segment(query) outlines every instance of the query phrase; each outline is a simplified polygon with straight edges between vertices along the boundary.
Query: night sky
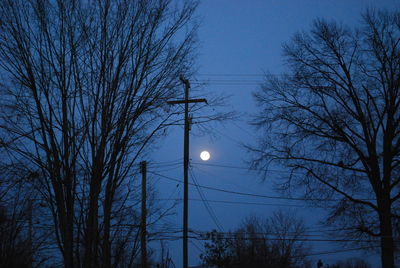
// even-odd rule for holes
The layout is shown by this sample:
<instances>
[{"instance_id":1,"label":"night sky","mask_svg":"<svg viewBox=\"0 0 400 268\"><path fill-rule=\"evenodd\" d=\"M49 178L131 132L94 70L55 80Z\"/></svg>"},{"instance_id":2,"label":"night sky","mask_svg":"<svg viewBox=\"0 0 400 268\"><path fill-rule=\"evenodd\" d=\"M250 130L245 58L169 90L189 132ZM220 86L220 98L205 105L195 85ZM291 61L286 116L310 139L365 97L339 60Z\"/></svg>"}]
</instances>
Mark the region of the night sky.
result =
<instances>
[{"instance_id":1,"label":"night sky","mask_svg":"<svg viewBox=\"0 0 400 268\"><path fill-rule=\"evenodd\" d=\"M196 179L198 184L214 188L257 195L279 196L278 192L273 191L273 181L277 174L285 171L277 167L269 171L264 181L259 172L247 170L251 157L242 144L256 145L259 134L249 125L250 117L258 111L251 94L262 82L264 72L279 74L284 68L281 52L282 43L289 40L294 33L301 30L307 31L313 20L318 17L337 21L346 25L357 25L360 21L360 13L368 8L384 8L391 9L400 8L400 2L393 0L261 0L242 1L235 0L201 0L197 13L201 24L199 31L199 45L196 69L196 76L189 78L193 88L193 96L206 98L222 94L227 107L215 107L217 111L236 111L235 118L221 123L214 123L206 133L193 125L190 138L190 155L191 163L190 182ZM305 219L307 226L311 233L323 239L324 230L319 223L323 218L324 212L308 206L303 202L261 197L240 195L202 188L202 191L216 217L210 216L195 187L189 186L189 229L199 231L209 231L213 229L227 231L235 229L246 216L253 215L268 217L275 209L294 210ZM174 127L149 157L149 178L164 199L161 205L167 207L173 203L173 199L183 198L183 185L174 180L183 180L182 162L183 152L183 127ZM365 253L359 252L319 255L310 257L311 260L323 259L325 263L332 264L337 260L355 256L366 257ZM175 208L175 214L166 218L163 223L168 223L172 232L182 230L182 201ZM199 254L203 248L202 241L190 240L189 245L189 264L193 266L199 263ZM322 242L310 243L312 253L337 250L341 248L341 244ZM181 268L181 240L169 242L172 257L176 266ZM211 159L207 162L202 162L199 157L201 150L208 150L211 154ZM374 267L379 263L379 255L367 257ZM172 234L178 238L180 233ZM193 114L194 118L200 114Z\"/></svg>"}]
</instances>

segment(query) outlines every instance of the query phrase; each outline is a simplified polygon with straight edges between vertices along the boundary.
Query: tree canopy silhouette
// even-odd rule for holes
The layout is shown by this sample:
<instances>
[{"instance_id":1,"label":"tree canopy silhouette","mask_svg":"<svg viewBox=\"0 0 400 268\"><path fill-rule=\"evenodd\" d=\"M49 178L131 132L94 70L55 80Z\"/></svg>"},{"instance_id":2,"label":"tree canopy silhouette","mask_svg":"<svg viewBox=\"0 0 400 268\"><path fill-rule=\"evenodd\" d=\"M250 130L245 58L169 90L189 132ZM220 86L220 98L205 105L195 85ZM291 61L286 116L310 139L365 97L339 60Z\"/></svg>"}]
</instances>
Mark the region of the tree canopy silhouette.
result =
<instances>
[{"instance_id":1,"label":"tree canopy silhouette","mask_svg":"<svg viewBox=\"0 0 400 268\"><path fill-rule=\"evenodd\" d=\"M207 234L211 241L206 243L204 253L200 256L204 264L224 268L246 267L297 268L304 268L311 267L306 258L307 248L304 242L299 240L306 234L304 221L293 214L291 214L281 211L275 211L268 219L261 219L254 216L246 218L240 226L231 232L225 233L221 233L214 231Z\"/></svg>"},{"instance_id":2,"label":"tree canopy silhouette","mask_svg":"<svg viewBox=\"0 0 400 268\"><path fill-rule=\"evenodd\" d=\"M192 20L197 3L189 0L176 5L169 0L108 0L102 1L0 0L0 73L2 78L0 126L1 144L7 150L9 163L28 163L29 168L39 172L34 184L52 212L55 238L65 267L131 267L136 253L136 228L132 202L134 191L132 181L135 173L134 164L148 145L170 124L176 120L173 116L178 113L167 106L166 100L176 97L180 84L178 77L183 74L190 75L192 66L196 27Z\"/></svg>"},{"instance_id":3,"label":"tree canopy silhouette","mask_svg":"<svg viewBox=\"0 0 400 268\"><path fill-rule=\"evenodd\" d=\"M399 209L400 189L400 46L400 13L396 11L366 11L362 17L363 24L358 27L350 28L338 23L317 19L310 30L297 33L283 48L288 71L280 76L267 75L265 83L255 94L260 111L253 122L262 130L262 140L259 146L252 148L255 156L254 165L267 167L272 163L279 163L291 172L282 174L281 187L285 189L304 189L305 196L330 209L329 222L339 224L347 235L378 240L370 246L380 247L382 267L394 268L395 252L395 223L400 217Z\"/></svg>"}]
</instances>

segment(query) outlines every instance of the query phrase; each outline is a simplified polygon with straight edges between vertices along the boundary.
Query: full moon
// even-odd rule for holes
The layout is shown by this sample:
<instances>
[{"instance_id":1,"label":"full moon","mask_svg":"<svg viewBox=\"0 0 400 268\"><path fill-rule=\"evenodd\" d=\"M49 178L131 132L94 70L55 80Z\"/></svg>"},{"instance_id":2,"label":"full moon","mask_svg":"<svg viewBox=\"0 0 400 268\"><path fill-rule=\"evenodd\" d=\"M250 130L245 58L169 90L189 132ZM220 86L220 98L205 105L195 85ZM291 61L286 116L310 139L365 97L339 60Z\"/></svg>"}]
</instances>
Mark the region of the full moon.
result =
<instances>
[{"instance_id":1,"label":"full moon","mask_svg":"<svg viewBox=\"0 0 400 268\"><path fill-rule=\"evenodd\" d=\"M200 154L200 158L204 161L208 161L210 158L210 153L207 151L202 151Z\"/></svg>"}]
</instances>

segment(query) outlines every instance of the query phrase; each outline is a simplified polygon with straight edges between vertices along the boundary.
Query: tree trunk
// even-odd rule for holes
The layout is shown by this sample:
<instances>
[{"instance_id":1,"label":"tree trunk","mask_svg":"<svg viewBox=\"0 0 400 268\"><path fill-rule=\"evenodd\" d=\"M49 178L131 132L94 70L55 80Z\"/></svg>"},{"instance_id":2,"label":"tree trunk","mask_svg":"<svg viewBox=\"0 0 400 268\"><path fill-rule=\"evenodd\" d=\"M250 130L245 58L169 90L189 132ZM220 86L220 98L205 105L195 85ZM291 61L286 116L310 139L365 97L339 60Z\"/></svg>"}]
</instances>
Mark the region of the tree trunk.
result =
<instances>
[{"instance_id":1,"label":"tree trunk","mask_svg":"<svg viewBox=\"0 0 400 268\"><path fill-rule=\"evenodd\" d=\"M101 182L97 180L98 176L94 176L91 183L90 190L89 198L88 219L86 229L85 257L84 258L85 267L91 268L92 267L97 267L98 261L97 251L98 249L98 202L101 184Z\"/></svg>"},{"instance_id":2,"label":"tree trunk","mask_svg":"<svg viewBox=\"0 0 400 268\"><path fill-rule=\"evenodd\" d=\"M102 267L104 268L108 268L112 267L111 262L111 251L110 232L111 214L112 208L113 190L112 190L110 185L110 181L108 181L107 186L107 188L105 200L103 206L104 220L103 225L104 223L103 240L103 246Z\"/></svg>"},{"instance_id":3,"label":"tree trunk","mask_svg":"<svg viewBox=\"0 0 400 268\"><path fill-rule=\"evenodd\" d=\"M392 222L390 205L388 200L383 202L384 203L380 206L381 208L379 213L380 223L380 228L381 236L380 240L381 248L381 261L382 267L387 268L395 268L394 261L394 246L392 226Z\"/></svg>"},{"instance_id":4,"label":"tree trunk","mask_svg":"<svg viewBox=\"0 0 400 268\"><path fill-rule=\"evenodd\" d=\"M72 234L69 233L71 232L67 232L66 237L64 243L64 250L63 255L65 268L74 268L73 255L73 247Z\"/></svg>"}]
</instances>

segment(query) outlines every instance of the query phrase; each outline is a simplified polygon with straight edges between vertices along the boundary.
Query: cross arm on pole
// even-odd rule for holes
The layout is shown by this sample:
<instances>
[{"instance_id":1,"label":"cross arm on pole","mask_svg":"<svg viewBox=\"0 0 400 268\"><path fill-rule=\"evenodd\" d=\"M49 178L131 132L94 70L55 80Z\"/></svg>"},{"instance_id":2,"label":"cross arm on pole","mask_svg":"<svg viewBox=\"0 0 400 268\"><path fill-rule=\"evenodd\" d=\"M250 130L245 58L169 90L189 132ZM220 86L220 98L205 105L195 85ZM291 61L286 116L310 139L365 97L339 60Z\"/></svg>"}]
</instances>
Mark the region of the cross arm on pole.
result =
<instances>
[{"instance_id":1,"label":"cross arm on pole","mask_svg":"<svg viewBox=\"0 0 400 268\"><path fill-rule=\"evenodd\" d=\"M179 100L167 101L168 104L172 105L177 104L194 103L199 103L203 102L207 104L207 100L203 98L204 99L197 99L183 100Z\"/></svg>"},{"instance_id":2,"label":"cross arm on pole","mask_svg":"<svg viewBox=\"0 0 400 268\"><path fill-rule=\"evenodd\" d=\"M190 127L189 108L189 103L200 103L202 102L207 103L207 99L189 99L189 91L190 85L189 81L182 76L180 76L180 81L184 84L185 88L185 98L180 100L175 100L167 101L168 104L173 105L180 104L184 104L185 109L184 116L185 123L184 130L184 194L183 217L183 267L188 268L188 193L188 179L189 157L189 135Z\"/></svg>"}]
</instances>

